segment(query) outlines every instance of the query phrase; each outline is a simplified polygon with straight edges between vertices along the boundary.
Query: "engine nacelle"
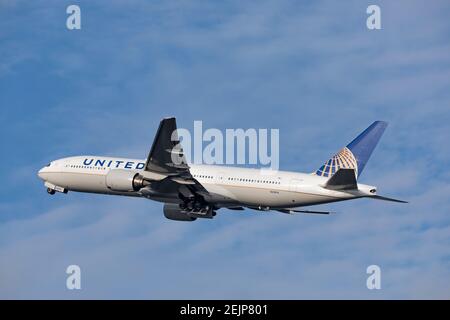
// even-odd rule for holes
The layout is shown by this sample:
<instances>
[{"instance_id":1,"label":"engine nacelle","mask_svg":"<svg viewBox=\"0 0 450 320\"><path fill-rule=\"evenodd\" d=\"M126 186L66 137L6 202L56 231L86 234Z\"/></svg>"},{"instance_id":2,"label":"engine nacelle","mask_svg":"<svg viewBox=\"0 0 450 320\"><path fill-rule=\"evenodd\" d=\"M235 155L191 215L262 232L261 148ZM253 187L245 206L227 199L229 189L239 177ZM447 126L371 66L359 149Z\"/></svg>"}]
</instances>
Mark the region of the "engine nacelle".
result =
<instances>
[{"instance_id":1,"label":"engine nacelle","mask_svg":"<svg viewBox=\"0 0 450 320\"><path fill-rule=\"evenodd\" d=\"M106 176L106 186L110 189L114 191L124 192L128 192L137 191L144 187L149 185L151 183L137 172L128 170L120 169L112 169Z\"/></svg>"},{"instance_id":2,"label":"engine nacelle","mask_svg":"<svg viewBox=\"0 0 450 320\"><path fill-rule=\"evenodd\" d=\"M180 208L178 204L165 203L164 205L163 212L164 210L164 215L167 219L179 221L194 221L197 219L194 217L189 216L186 212L181 209Z\"/></svg>"}]
</instances>

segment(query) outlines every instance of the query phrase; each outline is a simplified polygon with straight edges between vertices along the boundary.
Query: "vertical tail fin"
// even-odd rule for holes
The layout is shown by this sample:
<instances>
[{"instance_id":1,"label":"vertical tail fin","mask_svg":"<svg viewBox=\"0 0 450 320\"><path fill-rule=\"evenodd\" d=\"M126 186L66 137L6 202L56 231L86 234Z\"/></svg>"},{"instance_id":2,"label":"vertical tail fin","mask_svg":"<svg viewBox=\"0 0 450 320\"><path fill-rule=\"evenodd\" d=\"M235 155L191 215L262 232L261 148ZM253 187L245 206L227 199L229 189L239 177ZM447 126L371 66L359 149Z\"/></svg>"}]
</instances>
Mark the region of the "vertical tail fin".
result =
<instances>
[{"instance_id":1,"label":"vertical tail fin","mask_svg":"<svg viewBox=\"0 0 450 320\"><path fill-rule=\"evenodd\" d=\"M351 169L355 170L356 177L360 176L368 160L387 126L387 122L381 121L375 121L351 142L337 153L316 171L317 175L326 177L330 177L341 168Z\"/></svg>"}]
</instances>

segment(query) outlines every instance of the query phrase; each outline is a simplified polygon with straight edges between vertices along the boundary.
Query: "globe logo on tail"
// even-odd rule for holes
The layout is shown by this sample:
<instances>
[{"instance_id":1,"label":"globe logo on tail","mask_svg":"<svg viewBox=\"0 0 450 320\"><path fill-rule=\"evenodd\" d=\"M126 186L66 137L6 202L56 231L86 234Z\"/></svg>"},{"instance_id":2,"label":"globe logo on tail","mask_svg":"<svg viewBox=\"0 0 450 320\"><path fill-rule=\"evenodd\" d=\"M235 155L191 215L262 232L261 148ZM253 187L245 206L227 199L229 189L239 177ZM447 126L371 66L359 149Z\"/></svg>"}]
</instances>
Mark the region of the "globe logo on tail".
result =
<instances>
[{"instance_id":1,"label":"globe logo on tail","mask_svg":"<svg viewBox=\"0 0 450 320\"><path fill-rule=\"evenodd\" d=\"M335 155L316 171L317 175L325 177L331 177L335 173L341 168L350 169L354 169L356 177L358 176L358 172L357 163L356 159L352 152L346 146Z\"/></svg>"}]
</instances>

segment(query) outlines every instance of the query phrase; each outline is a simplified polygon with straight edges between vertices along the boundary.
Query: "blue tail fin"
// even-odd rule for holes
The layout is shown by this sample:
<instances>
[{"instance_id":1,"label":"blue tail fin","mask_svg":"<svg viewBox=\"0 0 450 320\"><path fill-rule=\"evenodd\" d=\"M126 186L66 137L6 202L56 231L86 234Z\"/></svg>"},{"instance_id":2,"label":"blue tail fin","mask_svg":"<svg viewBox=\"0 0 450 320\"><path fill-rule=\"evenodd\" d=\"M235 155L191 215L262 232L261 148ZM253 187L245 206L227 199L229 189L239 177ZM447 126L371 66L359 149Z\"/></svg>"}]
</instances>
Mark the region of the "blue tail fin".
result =
<instances>
[{"instance_id":1,"label":"blue tail fin","mask_svg":"<svg viewBox=\"0 0 450 320\"><path fill-rule=\"evenodd\" d=\"M342 168L355 169L356 178L360 176L366 164L378 142L387 126L387 122L381 121L376 121L345 147L341 150L316 171L317 176L331 177L338 169Z\"/></svg>"}]
</instances>

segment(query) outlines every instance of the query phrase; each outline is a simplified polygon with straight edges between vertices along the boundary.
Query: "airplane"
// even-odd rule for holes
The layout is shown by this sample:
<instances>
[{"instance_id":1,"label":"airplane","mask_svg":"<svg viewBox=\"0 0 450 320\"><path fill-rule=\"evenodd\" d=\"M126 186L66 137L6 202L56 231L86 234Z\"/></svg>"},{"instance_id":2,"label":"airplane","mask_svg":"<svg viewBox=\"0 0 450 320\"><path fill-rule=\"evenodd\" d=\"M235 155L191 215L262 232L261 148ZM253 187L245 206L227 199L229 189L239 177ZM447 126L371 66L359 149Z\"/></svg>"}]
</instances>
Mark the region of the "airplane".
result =
<instances>
[{"instance_id":1,"label":"airplane","mask_svg":"<svg viewBox=\"0 0 450 320\"><path fill-rule=\"evenodd\" d=\"M146 160L97 156L75 156L56 160L39 170L38 175L44 182L48 193L52 195L57 192L66 193L70 191L103 194L142 197L163 203L163 213L166 218L178 221L194 221L198 218L213 218L219 209L243 210L247 208L262 211L276 211L284 213L331 214L329 211L306 210L302 207L360 198L367 198L404 203L408 202L378 195L376 187L358 183L358 179L378 142L387 126L385 121L375 121L351 142L328 160L314 173L302 173L283 171L270 172L259 169L212 165L187 164L177 133L176 119L172 117L162 119Z\"/></svg>"}]
</instances>

